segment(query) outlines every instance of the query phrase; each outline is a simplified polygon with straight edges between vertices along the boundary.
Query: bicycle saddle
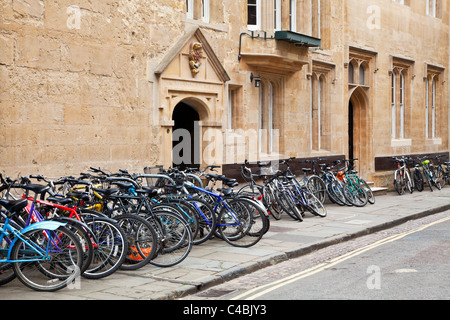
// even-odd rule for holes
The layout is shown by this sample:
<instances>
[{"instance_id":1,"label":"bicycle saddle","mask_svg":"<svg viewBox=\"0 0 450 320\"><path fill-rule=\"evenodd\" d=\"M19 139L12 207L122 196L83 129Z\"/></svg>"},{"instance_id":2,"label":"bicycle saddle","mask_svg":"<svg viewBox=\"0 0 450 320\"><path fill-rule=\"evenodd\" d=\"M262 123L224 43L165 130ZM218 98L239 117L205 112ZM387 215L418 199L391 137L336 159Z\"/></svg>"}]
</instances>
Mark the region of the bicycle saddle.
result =
<instances>
[{"instance_id":1,"label":"bicycle saddle","mask_svg":"<svg viewBox=\"0 0 450 320\"><path fill-rule=\"evenodd\" d=\"M8 211L14 213L12 212L17 212L21 210L26 207L28 202L26 198L22 198L24 199L15 200L11 200L1 199L0 201L0 205L2 206Z\"/></svg>"},{"instance_id":2,"label":"bicycle saddle","mask_svg":"<svg viewBox=\"0 0 450 320\"><path fill-rule=\"evenodd\" d=\"M150 187L143 186L141 189L137 189L136 192L138 193L147 194L150 198L154 197L158 195L158 189Z\"/></svg>"},{"instance_id":3,"label":"bicycle saddle","mask_svg":"<svg viewBox=\"0 0 450 320\"><path fill-rule=\"evenodd\" d=\"M36 184L28 184L26 185L22 185L21 188L32 191L39 194L45 192L51 188L48 186Z\"/></svg>"},{"instance_id":4,"label":"bicycle saddle","mask_svg":"<svg viewBox=\"0 0 450 320\"><path fill-rule=\"evenodd\" d=\"M218 188L217 191L221 192L225 195L223 196L228 196L232 194L233 190L232 188Z\"/></svg>"},{"instance_id":5,"label":"bicycle saddle","mask_svg":"<svg viewBox=\"0 0 450 320\"><path fill-rule=\"evenodd\" d=\"M56 202L62 205L66 205L72 203L72 199L68 198L52 197L48 197L46 200L50 202Z\"/></svg>"}]
</instances>

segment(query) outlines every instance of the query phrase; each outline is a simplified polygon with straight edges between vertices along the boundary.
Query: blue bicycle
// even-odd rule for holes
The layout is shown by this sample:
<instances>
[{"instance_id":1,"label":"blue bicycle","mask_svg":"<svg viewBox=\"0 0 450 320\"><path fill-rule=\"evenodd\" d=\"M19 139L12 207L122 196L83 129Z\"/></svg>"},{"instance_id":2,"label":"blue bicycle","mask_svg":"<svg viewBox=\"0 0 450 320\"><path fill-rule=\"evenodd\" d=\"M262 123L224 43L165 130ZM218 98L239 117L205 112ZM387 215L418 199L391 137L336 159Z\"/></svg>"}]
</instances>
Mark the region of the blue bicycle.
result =
<instances>
[{"instance_id":1,"label":"blue bicycle","mask_svg":"<svg viewBox=\"0 0 450 320\"><path fill-rule=\"evenodd\" d=\"M78 238L63 223L55 221L43 221L32 224L22 229L12 218L23 210L29 202L25 199L15 200L0 199L0 205L3 209L0 222L0 285L8 283L16 277L26 286L38 291L56 291L69 285L79 276L83 260L83 248Z\"/></svg>"}]
</instances>

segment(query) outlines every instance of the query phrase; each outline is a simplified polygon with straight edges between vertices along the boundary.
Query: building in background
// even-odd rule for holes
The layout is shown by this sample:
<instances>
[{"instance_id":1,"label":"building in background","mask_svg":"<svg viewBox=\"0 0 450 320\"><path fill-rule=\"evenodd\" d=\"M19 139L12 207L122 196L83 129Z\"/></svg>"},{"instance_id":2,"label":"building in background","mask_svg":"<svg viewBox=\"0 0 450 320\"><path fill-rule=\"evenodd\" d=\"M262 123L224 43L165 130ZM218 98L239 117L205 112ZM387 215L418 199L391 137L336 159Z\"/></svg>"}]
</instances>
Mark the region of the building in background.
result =
<instances>
[{"instance_id":1,"label":"building in background","mask_svg":"<svg viewBox=\"0 0 450 320\"><path fill-rule=\"evenodd\" d=\"M113 171L123 167L139 173L146 167L156 166L220 164L226 174L237 176L243 161L295 158L358 158L357 166L362 174L384 185L393 165L390 155L444 154L448 158L449 142L449 80L449 3L443 0L185 0L31 1L6 0L0 5L0 170L9 175L40 173L51 175L77 174L90 166L98 166Z\"/></svg>"}]
</instances>

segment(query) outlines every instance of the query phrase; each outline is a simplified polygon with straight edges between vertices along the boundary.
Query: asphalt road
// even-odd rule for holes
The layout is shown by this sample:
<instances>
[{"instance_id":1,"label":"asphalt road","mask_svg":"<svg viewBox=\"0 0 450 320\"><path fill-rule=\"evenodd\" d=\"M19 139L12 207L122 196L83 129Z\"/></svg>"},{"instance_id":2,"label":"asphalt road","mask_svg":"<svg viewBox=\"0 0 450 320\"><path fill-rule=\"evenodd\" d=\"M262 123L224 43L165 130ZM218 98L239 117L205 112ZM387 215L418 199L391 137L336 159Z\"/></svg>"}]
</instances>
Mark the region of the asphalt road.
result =
<instances>
[{"instance_id":1,"label":"asphalt road","mask_svg":"<svg viewBox=\"0 0 450 320\"><path fill-rule=\"evenodd\" d=\"M448 211L432 218L421 219L410 224L372 235L347 243L330 247L308 256L288 261L280 265L270 267L199 294L185 299L196 299L201 298L227 300L325 300L329 299L370 300L429 300L448 300L450 295L450 216Z\"/></svg>"}]
</instances>

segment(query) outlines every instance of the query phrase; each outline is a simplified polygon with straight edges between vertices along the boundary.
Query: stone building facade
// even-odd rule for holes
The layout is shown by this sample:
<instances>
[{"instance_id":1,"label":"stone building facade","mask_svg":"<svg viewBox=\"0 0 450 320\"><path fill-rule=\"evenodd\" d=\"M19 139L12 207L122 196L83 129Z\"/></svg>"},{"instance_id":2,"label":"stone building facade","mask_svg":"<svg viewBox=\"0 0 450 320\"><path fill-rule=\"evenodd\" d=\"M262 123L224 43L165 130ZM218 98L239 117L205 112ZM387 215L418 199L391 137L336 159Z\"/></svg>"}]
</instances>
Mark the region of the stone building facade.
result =
<instances>
[{"instance_id":1,"label":"stone building facade","mask_svg":"<svg viewBox=\"0 0 450 320\"><path fill-rule=\"evenodd\" d=\"M54 176L79 173L92 165L115 171L120 168L142 173L143 168L159 165L167 167L180 163L203 165L220 164L226 174L237 175L240 165L245 159L255 160L295 158L358 158L358 168L365 175L380 182L392 165L391 155L443 154L448 157L449 115L448 79L449 57L449 2L444 0L113 0L98 1L77 0L2 0L0 4L0 170L9 175L40 173Z\"/></svg>"}]
</instances>

